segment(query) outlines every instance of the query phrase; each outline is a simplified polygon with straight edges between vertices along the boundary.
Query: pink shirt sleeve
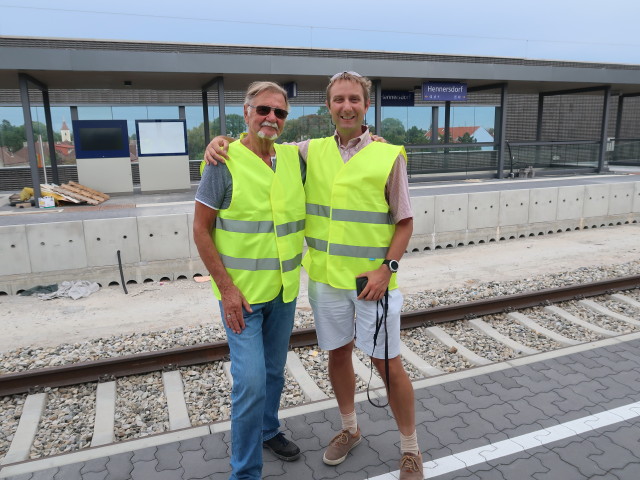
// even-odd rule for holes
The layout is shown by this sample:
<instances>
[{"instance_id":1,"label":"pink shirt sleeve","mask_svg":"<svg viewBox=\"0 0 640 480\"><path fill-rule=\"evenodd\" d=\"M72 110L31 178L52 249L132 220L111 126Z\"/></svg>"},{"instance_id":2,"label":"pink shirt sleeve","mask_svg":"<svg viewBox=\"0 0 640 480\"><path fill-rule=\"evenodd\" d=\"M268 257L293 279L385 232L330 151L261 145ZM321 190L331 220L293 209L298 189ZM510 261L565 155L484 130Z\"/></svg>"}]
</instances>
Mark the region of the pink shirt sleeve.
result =
<instances>
[{"instance_id":1,"label":"pink shirt sleeve","mask_svg":"<svg viewBox=\"0 0 640 480\"><path fill-rule=\"evenodd\" d=\"M309 146L311 140L310 139L299 142L286 142L283 144L297 146L299 151L299 154L306 164Z\"/></svg>"},{"instance_id":2,"label":"pink shirt sleeve","mask_svg":"<svg viewBox=\"0 0 640 480\"><path fill-rule=\"evenodd\" d=\"M386 186L386 194L393 220L396 224L402 220L413 217L413 213L411 207L405 158L401 154L397 158L391 171Z\"/></svg>"}]
</instances>

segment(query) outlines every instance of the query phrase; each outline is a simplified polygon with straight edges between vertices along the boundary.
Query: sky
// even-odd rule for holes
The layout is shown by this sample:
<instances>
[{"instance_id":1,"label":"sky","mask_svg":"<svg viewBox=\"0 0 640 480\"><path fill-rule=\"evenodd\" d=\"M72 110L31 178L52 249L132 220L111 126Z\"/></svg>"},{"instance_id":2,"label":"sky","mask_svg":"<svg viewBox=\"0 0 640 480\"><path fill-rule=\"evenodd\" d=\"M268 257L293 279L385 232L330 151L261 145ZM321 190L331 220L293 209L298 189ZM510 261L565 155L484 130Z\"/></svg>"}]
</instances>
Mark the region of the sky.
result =
<instances>
[{"instance_id":1,"label":"sky","mask_svg":"<svg viewBox=\"0 0 640 480\"><path fill-rule=\"evenodd\" d=\"M640 36L637 32L640 7L639 0L609 0L605 2L592 0L493 0L484 2L465 0L450 1L436 0L372 0L362 1L326 0L318 2L245 0L240 2L192 0L174 2L159 0L111 0L104 2L81 0L0 0L0 35L12 36L98 39L346 49L511 57L594 62L640 64Z\"/></svg>"}]
</instances>

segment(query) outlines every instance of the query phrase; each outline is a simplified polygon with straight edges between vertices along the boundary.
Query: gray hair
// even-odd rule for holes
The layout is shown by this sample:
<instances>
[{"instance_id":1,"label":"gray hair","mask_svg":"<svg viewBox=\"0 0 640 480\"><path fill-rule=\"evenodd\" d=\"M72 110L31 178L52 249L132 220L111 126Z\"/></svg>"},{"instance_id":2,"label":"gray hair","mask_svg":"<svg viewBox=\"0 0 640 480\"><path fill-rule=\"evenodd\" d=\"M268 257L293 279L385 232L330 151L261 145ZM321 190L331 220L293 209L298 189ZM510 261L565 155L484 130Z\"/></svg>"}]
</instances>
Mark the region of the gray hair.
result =
<instances>
[{"instance_id":1,"label":"gray hair","mask_svg":"<svg viewBox=\"0 0 640 480\"><path fill-rule=\"evenodd\" d=\"M252 101L256 96L265 91L269 91L282 94L284 98L287 110L289 110L289 102L287 93L285 89L278 84L274 82L266 81L258 81L250 84L248 88L245 96L244 105L250 105Z\"/></svg>"}]
</instances>

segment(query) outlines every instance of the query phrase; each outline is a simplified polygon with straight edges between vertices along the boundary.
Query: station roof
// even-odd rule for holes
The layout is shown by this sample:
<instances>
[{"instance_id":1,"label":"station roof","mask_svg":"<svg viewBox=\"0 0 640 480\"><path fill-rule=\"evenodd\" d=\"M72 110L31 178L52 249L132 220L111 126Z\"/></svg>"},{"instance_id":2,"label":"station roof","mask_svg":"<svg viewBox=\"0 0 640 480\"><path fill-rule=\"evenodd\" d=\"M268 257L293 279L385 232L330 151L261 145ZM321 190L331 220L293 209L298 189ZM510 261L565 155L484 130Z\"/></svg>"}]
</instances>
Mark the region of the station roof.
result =
<instances>
[{"instance_id":1,"label":"station roof","mask_svg":"<svg viewBox=\"0 0 640 480\"><path fill-rule=\"evenodd\" d=\"M174 43L62 39L0 36L0 89L18 89L18 73L26 73L52 89L109 89L198 90L218 77L223 77L225 90L243 90L254 80L271 80L281 83L296 81L299 91L323 91L329 77L339 71L355 71L374 80L380 80L383 90L414 90L421 87L423 81L462 81L472 88L508 82L509 93L542 93L562 90L609 86L614 94L637 94L640 90L640 65L575 62L499 57L490 57L393 52Z\"/></svg>"}]
</instances>

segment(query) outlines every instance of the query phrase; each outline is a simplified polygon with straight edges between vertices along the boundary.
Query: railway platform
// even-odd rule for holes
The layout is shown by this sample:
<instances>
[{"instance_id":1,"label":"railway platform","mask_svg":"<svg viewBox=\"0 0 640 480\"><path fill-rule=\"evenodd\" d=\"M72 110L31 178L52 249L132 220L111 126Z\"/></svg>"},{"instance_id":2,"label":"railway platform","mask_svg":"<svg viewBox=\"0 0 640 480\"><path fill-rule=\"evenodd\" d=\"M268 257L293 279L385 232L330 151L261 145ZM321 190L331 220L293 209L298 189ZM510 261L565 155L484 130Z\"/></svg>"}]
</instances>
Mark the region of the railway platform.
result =
<instances>
[{"instance_id":1,"label":"railway platform","mask_svg":"<svg viewBox=\"0 0 640 480\"><path fill-rule=\"evenodd\" d=\"M161 193L141 193L138 186L132 194L122 194L114 195L106 202L97 206L72 206L57 208L35 208L19 209L9 206L8 198L12 192L0 192L0 226L10 226L49 223L68 221L88 220L193 213L193 202L198 183L193 183L189 191ZM605 174L537 177L539 178L491 179L451 180L435 181L431 178L424 182L417 181L410 183L410 192L412 199L417 197L480 193L499 191L507 191L615 184L623 185L640 181L640 168L629 167L625 169L621 169Z\"/></svg>"},{"instance_id":2,"label":"railway platform","mask_svg":"<svg viewBox=\"0 0 640 480\"><path fill-rule=\"evenodd\" d=\"M425 478L442 480L457 479L509 480L514 479L609 479L634 480L640 477L640 334L635 333L530 356L414 382L418 439L423 452ZM0 477L12 480L79 479L185 480L190 479L228 479L230 439L228 421L84 450L78 452L3 466ZM358 479L393 480L398 478L399 436L388 409L373 408L361 392L357 398L356 410L364 440L338 467L327 466L321 461L324 448L340 425L337 407L332 399L281 410L283 430L295 440L302 452L300 459L290 463L280 461L265 449L263 475L264 479Z\"/></svg>"}]
</instances>

